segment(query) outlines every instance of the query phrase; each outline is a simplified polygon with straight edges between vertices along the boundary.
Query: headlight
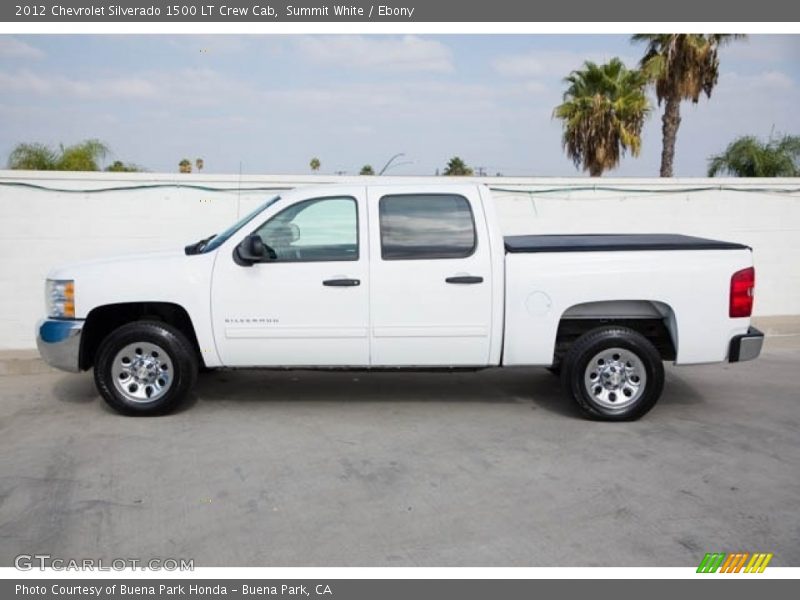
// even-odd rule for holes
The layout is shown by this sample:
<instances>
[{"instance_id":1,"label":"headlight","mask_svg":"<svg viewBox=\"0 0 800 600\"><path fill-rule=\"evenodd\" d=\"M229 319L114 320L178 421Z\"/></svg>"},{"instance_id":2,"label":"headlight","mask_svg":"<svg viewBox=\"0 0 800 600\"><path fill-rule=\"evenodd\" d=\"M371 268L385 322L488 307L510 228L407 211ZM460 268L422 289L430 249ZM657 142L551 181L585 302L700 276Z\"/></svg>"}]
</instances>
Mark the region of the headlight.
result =
<instances>
[{"instance_id":1,"label":"headlight","mask_svg":"<svg viewBox=\"0 0 800 600\"><path fill-rule=\"evenodd\" d=\"M47 279L46 284L45 299L48 316L55 318L75 318L74 280L51 280Z\"/></svg>"}]
</instances>

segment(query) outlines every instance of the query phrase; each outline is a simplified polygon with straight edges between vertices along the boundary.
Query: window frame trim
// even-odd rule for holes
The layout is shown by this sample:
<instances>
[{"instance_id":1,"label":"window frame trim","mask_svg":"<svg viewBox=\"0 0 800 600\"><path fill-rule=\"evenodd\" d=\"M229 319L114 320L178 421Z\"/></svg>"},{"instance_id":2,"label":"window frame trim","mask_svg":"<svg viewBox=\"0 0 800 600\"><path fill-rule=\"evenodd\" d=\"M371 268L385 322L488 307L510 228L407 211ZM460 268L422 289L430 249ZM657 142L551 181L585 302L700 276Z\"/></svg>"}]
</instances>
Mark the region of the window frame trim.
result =
<instances>
[{"instance_id":1,"label":"window frame trim","mask_svg":"<svg viewBox=\"0 0 800 600\"><path fill-rule=\"evenodd\" d=\"M441 192L435 192L433 193L404 193L384 194L378 200L378 222L380 249L381 261L388 261L438 260L462 260L474 256L478 249L479 239L477 225L473 208L471 203L468 197L462 194ZM388 197L418 197L420 196L428 196L453 197L462 198L466 203L469 212L473 235L473 243L470 251L466 254L459 256L428 256L405 258L388 258L384 256L384 244L383 229L381 221L381 204L384 199Z\"/></svg>"},{"instance_id":2,"label":"window frame trim","mask_svg":"<svg viewBox=\"0 0 800 600\"><path fill-rule=\"evenodd\" d=\"M348 200L352 201L355 207L356 227L356 253L354 257L345 259L337 258L318 259L280 260L274 259L264 260L255 264L286 264L309 263L336 262L357 262L361 260L360 243L361 245L361 221L359 211L359 204L358 200L355 196L348 194L343 195L335 195L306 198L293 203L284 207L259 224L249 235L256 235L259 229L280 215L287 210L299 204L310 202L315 202L327 200Z\"/></svg>"}]
</instances>

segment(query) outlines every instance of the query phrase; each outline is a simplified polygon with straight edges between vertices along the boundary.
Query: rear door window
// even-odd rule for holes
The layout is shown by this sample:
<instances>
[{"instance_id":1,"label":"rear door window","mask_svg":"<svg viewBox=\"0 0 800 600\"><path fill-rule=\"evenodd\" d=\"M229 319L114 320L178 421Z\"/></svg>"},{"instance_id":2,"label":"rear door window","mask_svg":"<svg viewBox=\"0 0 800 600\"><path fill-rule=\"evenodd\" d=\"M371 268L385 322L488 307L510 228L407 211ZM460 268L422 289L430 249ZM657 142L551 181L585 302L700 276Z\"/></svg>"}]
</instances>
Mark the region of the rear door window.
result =
<instances>
[{"instance_id":1,"label":"rear door window","mask_svg":"<svg viewBox=\"0 0 800 600\"><path fill-rule=\"evenodd\" d=\"M476 248L477 238L473 215L469 202L465 197L453 194L385 195L379 200L379 213L381 244L381 255L383 260L405 260L465 258L473 254Z\"/></svg>"}]
</instances>

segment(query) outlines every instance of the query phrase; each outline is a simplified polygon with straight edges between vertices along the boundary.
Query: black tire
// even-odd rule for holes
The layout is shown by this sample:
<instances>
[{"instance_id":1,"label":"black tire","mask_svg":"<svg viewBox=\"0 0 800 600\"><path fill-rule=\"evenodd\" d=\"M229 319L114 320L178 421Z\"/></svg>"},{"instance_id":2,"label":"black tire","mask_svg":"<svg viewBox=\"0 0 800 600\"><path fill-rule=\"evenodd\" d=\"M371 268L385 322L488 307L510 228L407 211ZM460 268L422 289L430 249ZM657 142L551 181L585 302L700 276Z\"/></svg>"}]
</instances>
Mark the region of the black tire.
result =
<instances>
[{"instance_id":1,"label":"black tire","mask_svg":"<svg viewBox=\"0 0 800 600\"><path fill-rule=\"evenodd\" d=\"M94 367L94 378L97 389L106 402L115 410L123 414L133 416L144 416L165 414L174 409L188 394L196 382L198 371L198 359L194 348L182 332L169 324L157 321L138 321L124 325L113 331L103 340L97 352ZM131 401L115 386L113 366L114 359L122 349L138 343L153 344L165 352L171 364L169 370L171 374L169 386L163 394L154 400Z\"/></svg>"},{"instance_id":2,"label":"black tire","mask_svg":"<svg viewBox=\"0 0 800 600\"><path fill-rule=\"evenodd\" d=\"M563 388L574 400L584 415L590 419L608 421L625 421L638 419L652 409L662 394L664 382L664 367L658 351L649 340L639 333L629 328L620 326L609 326L594 329L584 334L573 343L563 358L561 365L561 376ZM587 369L591 360L605 350L619 348L632 354L639 360L646 378L635 400L625 401L620 394L623 406L619 408L612 408L597 399L587 387L587 381L596 374ZM598 393L600 386L592 385ZM612 398L616 399L616 394L607 394Z\"/></svg>"}]
</instances>

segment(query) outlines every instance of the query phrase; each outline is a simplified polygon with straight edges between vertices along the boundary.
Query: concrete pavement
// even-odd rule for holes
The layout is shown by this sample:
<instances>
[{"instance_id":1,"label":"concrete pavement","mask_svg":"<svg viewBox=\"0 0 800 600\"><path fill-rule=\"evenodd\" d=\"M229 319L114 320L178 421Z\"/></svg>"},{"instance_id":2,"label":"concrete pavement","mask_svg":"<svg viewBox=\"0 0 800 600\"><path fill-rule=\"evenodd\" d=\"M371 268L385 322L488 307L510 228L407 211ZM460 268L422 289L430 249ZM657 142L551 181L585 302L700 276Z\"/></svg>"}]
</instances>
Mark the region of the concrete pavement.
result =
<instances>
[{"instance_id":1,"label":"concrete pavement","mask_svg":"<svg viewBox=\"0 0 800 600\"><path fill-rule=\"evenodd\" d=\"M557 379L541 368L447 374L266 372L220 372L201 375L194 399L176 415L149 419L123 418L110 411L95 392L90 374L72 375L48 372L0 377L0 566L11 566L17 554L45 553L64 558L192 558L198 566L694 566L708 551L773 551L773 565L800 565L800 394L796 376L800 361L800 336L770 337L762 358L750 363L668 368L665 395L655 409L640 422L615 424L585 422L560 392Z\"/></svg>"}]
</instances>

